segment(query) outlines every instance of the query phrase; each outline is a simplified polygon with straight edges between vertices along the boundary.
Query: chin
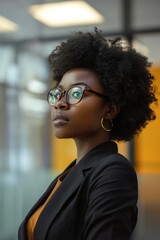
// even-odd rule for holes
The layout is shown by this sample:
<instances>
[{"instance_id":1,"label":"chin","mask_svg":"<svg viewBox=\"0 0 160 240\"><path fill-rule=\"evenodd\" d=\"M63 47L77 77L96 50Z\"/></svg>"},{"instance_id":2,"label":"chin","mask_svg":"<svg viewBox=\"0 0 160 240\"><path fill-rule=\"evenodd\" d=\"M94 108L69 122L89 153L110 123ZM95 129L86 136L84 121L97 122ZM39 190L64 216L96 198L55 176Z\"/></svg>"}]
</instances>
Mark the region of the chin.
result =
<instances>
[{"instance_id":1,"label":"chin","mask_svg":"<svg viewBox=\"0 0 160 240\"><path fill-rule=\"evenodd\" d=\"M61 139L67 139L72 137L60 136L55 135L56 138Z\"/></svg>"},{"instance_id":2,"label":"chin","mask_svg":"<svg viewBox=\"0 0 160 240\"><path fill-rule=\"evenodd\" d=\"M72 136L61 132L62 133L58 132L55 131L54 133L55 137L59 139L63 139L72 138Z\"/></svg>"}]
</instances>

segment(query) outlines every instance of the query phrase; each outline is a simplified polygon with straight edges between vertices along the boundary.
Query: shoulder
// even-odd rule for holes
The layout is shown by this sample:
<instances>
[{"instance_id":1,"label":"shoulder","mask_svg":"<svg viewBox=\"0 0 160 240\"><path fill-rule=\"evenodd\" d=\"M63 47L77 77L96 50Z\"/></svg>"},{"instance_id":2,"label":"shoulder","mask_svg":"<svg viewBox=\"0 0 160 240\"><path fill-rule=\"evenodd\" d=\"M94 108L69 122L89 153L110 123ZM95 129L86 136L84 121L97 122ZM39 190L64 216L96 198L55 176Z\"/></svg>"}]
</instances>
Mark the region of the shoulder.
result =
<instances>
[{"instance_id":1,"label":"shoulder","mask_svg":"<svg viewBox=\"0 0 160 240\"><path fill-rule=\"evenodd\" d=\"M125 168L131 171L135 172L133 167L131 163L127 158L122 155L118 153L114 153L116 154L112 154L106 157L105 157L98 162L93 166L93 170L97 171L100 170L111 169L118 168L120 169Z\"/></svg>"},{"instance_id":2,"label":"shoulder","mask_svg":"<svg viewBox=\"0 0 160 240\"><path fill-rule=\"evenodd\" d=\"M127 158L126 158L122 155L118 153L114 154L113 154L104 158L95 165L92 169L90 173L90 182L92 186L95 184L97 185L98 182L102 182L105 183L113 181L119 184L131 186L131 185L135 185L137 188L137 176L134 168Z\"/></svg>"}]
</instances>

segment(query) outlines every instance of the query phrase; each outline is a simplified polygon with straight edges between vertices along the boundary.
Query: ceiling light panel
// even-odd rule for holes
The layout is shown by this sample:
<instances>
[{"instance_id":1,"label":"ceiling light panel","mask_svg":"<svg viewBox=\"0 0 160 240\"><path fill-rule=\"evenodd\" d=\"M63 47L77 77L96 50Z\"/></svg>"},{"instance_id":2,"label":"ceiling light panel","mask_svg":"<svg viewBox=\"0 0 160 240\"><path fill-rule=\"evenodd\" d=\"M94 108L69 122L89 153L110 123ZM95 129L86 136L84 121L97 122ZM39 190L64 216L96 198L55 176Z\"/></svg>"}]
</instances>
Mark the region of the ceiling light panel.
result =
<instances>
[{"instance_id":1,"label":"ceiling light panel","mask_svg":"<svg viewBox=\"0 0 160 240\"><path fill-rule=\"evenodd\" d=\"M0 32L5 32L16 31L18 29L18 25L6 18L0 15Z\"/></svg>"},{"instance_id":2,"label":"ceiling light panel","mask_svg":"<svg viewBox=\"0 0 160 240\"><path fill-rule=\"evenodd\" d=\"M29 10L33 17L37 20L50 27L56 27L71 26L80 25L95 24L99 24L104 22L105 21L104 17L85 1L66 1L64 2L60 2L36 5L31 6Z\"/></svg>"}]
</instances>

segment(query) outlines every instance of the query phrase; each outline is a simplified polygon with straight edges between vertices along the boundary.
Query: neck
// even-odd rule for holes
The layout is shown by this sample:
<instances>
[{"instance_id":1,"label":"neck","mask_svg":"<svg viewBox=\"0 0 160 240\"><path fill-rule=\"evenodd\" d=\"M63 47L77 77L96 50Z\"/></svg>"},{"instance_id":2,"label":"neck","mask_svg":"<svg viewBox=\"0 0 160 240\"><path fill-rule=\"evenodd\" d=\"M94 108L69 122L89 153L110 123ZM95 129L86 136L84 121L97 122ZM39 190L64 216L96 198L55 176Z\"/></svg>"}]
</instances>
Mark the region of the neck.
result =
<instances>
[{"instance_id":1,"label":"neck","mask_svg":"<svg viewBox=\"0 0 160 240\"><path fill-rule=\"evenodd\" d=\"M76 163L78 163L86 154L88 152L95 147L100 144L104 142L109 141L109 137L106 137L106 134L105 137L97 138L98 137L94 138L92 135L89 140L87 136L87 138L82 137L84 138L78 138L74 139L76 145L77 151L77 159Z\"/></svg>"}]
</instances>

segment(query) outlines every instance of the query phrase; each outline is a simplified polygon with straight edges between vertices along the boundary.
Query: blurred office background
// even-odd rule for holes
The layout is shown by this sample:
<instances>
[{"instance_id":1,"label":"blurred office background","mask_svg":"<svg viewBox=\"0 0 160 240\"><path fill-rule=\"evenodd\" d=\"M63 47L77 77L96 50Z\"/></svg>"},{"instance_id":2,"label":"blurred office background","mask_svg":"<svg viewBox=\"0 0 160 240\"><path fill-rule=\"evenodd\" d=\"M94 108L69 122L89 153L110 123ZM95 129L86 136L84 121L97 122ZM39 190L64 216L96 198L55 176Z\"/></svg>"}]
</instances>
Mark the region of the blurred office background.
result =
<instances>
[{"instance_id":1,"label":"blurred office background","mask_svg":"<svg viewBox=\"0 0 160 240\"><path fill-rule=\"evenodd\" d=\"M75 149L72 140L56 140L50 123L50 110L46 102L46 94L51 85L51 79L47 59L48 55L59 43L67 38L70 32L80 30L84 31L93 30L94 26L98 26L104 32L104 36L111 38L120 36L125 41L132 45L139 51L148 57L153 63L151 70L156 79L156 85L160 88L160 0L98 0L76 1L21 0L0 0L0 122L0 240L17 240L17 228L30 208L43 192L57 173L63 169L75 156ZM141 135L129 143L119 145L120 151L132 161L137 171L139 182L139 214L137 226L132 239L137 240L160 240L160 234L160 113L159 107L154 109L157 113L157 119L148 125ZM75 9L69 4L74 4Z\"/></svg>"}]
</instances>

